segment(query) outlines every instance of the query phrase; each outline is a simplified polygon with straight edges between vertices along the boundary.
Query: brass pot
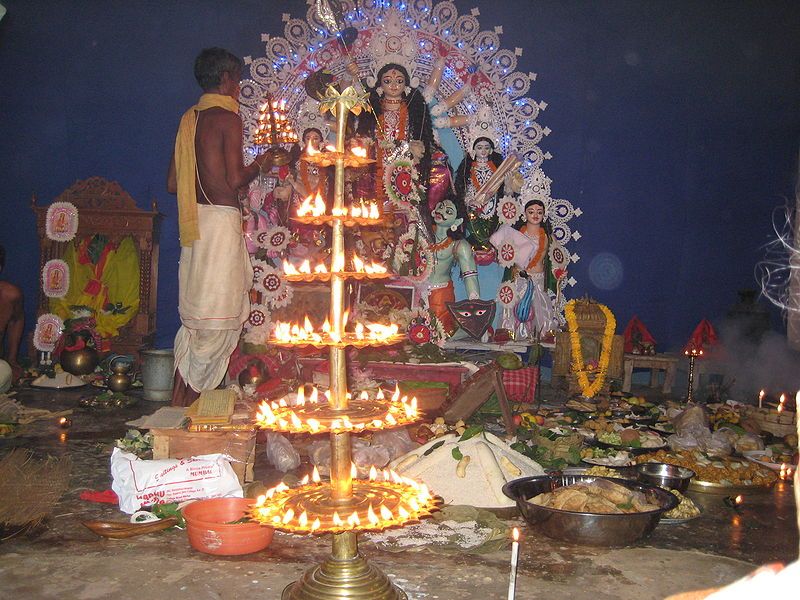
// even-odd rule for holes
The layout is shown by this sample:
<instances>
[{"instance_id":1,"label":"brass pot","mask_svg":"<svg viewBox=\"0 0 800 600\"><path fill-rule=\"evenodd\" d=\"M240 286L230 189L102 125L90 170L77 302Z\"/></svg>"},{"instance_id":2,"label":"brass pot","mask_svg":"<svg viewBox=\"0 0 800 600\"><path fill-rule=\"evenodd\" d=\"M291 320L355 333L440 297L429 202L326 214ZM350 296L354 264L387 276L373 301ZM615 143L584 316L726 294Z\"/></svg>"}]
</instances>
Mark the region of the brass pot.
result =
<instances>
[{"instance_id":1,"label":"brass pot","mask_svg":"<svg viewBox=\"0 0 800 600\"><path fill-rule=\"evenodd\" d=\"M85 375L93 373L98 364L99 358L98 352L92 348L83 348L79 350L65 350L61 352L59 359L61 365L65 372L78 376Z\"/></svg>"},{"instance_id":2,"label":"brass pot","mask_svg":"<svg viewBox=\"0 0 800 600\"><path fill-rule=\"evenodd\" d=\"M264 372L265 367L261 361L252 361L242 370L238 376L238 381L240 386L250 385L257 386L259 385L268 379L267 375Z\"/></svg>"},{"instance_id":3,"label":"brass pot","mask_svg":"<svg viewBox=\"0 0 800 600\"><path fill-rule=\"evenodd\" d=\"M129 364L124 361L114 360L111 364L111 370L114 372L107 378L107 387L114 392L123 392L129 389L131 385L131 378L128 372L129 370Z\"/></svg>"}]
</instances>

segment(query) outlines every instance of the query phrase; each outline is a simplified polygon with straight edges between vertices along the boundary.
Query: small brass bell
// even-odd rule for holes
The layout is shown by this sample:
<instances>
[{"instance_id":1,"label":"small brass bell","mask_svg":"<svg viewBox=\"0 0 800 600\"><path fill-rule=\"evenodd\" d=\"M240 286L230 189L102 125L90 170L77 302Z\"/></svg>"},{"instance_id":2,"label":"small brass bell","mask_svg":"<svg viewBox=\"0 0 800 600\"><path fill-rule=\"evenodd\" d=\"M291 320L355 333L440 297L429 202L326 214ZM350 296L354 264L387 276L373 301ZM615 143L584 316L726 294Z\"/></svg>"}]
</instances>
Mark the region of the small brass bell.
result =
<instances>
[{"instance_id":1,"label":"small brass bell","mask_svg":"<svg viewBox=\"0 0 800 600\"><path fill-rule=\"evenodd\" d=\"M107 378L107 387L114 392L123 392L127 390L131 387L131 378L129 373L130 363L116 359L111 363L111 370L114 372Z\"/></svg>"}]
</instances>

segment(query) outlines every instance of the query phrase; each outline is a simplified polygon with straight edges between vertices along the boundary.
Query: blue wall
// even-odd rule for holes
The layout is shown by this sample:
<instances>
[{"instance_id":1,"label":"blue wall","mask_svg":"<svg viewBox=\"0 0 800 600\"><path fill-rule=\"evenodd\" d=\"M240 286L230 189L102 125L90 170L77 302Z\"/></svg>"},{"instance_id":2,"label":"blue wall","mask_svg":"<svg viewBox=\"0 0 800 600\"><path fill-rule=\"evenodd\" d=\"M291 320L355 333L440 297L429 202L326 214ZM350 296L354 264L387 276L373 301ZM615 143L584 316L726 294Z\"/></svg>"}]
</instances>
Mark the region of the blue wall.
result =
<instances>
[{"instance_id":1,"label":"blue wall","mask_svg":"<svg viewBox=\"0 0 800 600\"><path fill-rule=\"evenodd\" d=\"M771 233L771 211L793 195L800 135L800 2L775 2L519 0L455 0L461 14L477 5L483 29L503 25L502 46L524 48L518 69L539 74L530 95L549 104L538 120L554 132L541 143L554 157L544 164L556 195L584 209L584 216L572 222L584 236L570 247L583 258L570 270L580 282L570 293L574 296L586 293L610 305L622 325L638 313L665 349L682 343L702 316L719 320L736 300L736 290L755 287L753 270ZM9 12L0 23L0 197L0 240L9 254L4 278L20 283L27 296L28 328L32 328L38 279L38 250L30 198L34 191L44 205L78 179L99 175L119 182L145 208L154 198L165 217L162 228L157 346L169 347L177 327L177 235L175 201L165 190L165 174L179 116L199 95L191 71L194 56L202 46L221 45L240 55L263 56L260 34L282 35L281 13L303 18L308 5L302 0L284 2L201 0L169 2L2 0ZM623 277L614 289L601 289L614 270L616 256ZM595 283L589 275L593 258Z\"/></svg>"}]
</instances>

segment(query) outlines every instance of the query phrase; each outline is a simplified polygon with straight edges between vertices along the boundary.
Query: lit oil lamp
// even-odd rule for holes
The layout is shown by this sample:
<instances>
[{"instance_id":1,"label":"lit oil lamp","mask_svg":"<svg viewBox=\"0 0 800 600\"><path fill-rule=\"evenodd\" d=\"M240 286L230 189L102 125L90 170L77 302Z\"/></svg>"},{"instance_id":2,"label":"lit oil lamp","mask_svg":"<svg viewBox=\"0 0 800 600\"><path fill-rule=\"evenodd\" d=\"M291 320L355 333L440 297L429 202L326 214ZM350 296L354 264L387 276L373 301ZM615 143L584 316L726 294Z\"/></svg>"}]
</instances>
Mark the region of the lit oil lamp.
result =
<instances>
[{"instance_id":1,"label":"lit oil lamp","mask_svg":"<svg viewBox=\"0 0 800 600\"><path fill-rule=\"evenodd\" d=\"M319 192L313 197L310 195L306 197L297 210L297 217L304 217L309 216L318 217L325 215L326 211L325 203Z\"/></svg>"},{"instance_id":2,"label":"lit oil lamp","mask_svg":"<svg viewBox=\"0 0 800 600\"><path fill-rule=\"evenodd\" d=\"M399 331L399 326L395 324L386 325L381 323L355 323L352 331L346 331L340 334L331 327L330 323L327 319L318 330L306 315L302 324L277 321L274 327L272 342L279 345L290 346L303 346L312 345L320 347L329 346L362 346L370 344L377 345L390 345L402 341L404 337ZM347 316L343 319L342 330L347 324Z\"/></svg>"},{"instance_id":3,"label":"lit oil lamp","mask_svg":"<svg viewBox=\"0 0 800 600\"><path fill-rule=\"evenodd\" d=\"M350 152L340 151L332 145L328 145L325 152L306 152L301 159L322 167L328 167L334 165L338 162L342 163L344 167L357 168L366 166L376 161L367 157L366 149L357 147L352 148Z\"/></svg>"},{"instance_id":4,"label":"lit oil lamp","mask_svg":"<svg viewBox=\"0 0 800 600\"><path fill-rule=\"evenodd\" d=\"M67 429L71 427L72 425L72 420L67 417L63 416L58 419L58 421L59 427L63 429Z\"/></svg>"},{"instance_id":5,"label":"lit oil lamp","mask_svg":"<svg viewBox=\"0 0 800 600\"><path fill-rule=\"evenodd\" d=\"M372 398L364 390L357 399L351 399L351 394L347 394L352 413L348 415L330 407L329 400L329 393L320 394L315 386L307 397L302 385L294 398L285 397L275 401L261 403L256 418L256 425L261 428L288 433L309 433L352 432L371 431L404 426L417 421L420 416L417 399L413 397L401 396L398 387L388 401L381 390Z\"/></svg>"},{"instance_id":6,"label":"lit oil lamp","mask_svg":"<svg viewBox=\"0 0 800 600\"><path fill-rule=\"evenodd\" d=\"M277 100L267 97L266 101L259 106L259 114L257 128L253 137L255 144L274 146L282 144L296 143L298 139L287 117L287 104L285 99Z\"/></svg>"},{"instance_id":7,"label":"lit oil lamp","mask_svg":"<svg viewBox=\"0 0 800 600\"><path fill-rule=\"evenodd\" d=\"M316 467L311 476L307 476L300 482L300 487L292 489L282 483L268 491L257 499L250 515L252 519L285 532L300 534L340 533L351 530L366 531L379 531L408 524L428 516L440 506L441 500L431 494L426 485L401 476L394 471L370 469L369 480L353 480L353 497L350 505L336 505L329 495L330 485L322 481ZM351 463L351 475L355 468Z\"/></svg>"}]
</instances>

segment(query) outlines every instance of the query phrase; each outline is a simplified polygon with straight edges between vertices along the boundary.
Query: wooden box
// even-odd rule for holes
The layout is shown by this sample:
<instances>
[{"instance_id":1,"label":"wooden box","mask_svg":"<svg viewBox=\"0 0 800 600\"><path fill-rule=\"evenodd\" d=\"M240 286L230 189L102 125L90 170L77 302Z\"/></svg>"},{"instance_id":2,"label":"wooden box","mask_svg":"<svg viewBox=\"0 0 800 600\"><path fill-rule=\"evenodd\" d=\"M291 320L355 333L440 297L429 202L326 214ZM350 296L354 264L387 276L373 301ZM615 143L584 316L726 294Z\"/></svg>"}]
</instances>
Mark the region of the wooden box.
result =
<instances>
[{"instance_id":1,"label":"wooden box","mask_svg":"<svg viewBox=\"0 0 800 600\"><path fill-rule=\"evenodd\" d=\"M244 431L214 432L191 432L181 429L150 429L154 436L153 447L153 459L184 458L201 455L217 453L227 454L233 458L231 465L241 484L252 481L255 477L253 472L255 456L256 432L252 430Z\"/></svg>"}]
</instances>

